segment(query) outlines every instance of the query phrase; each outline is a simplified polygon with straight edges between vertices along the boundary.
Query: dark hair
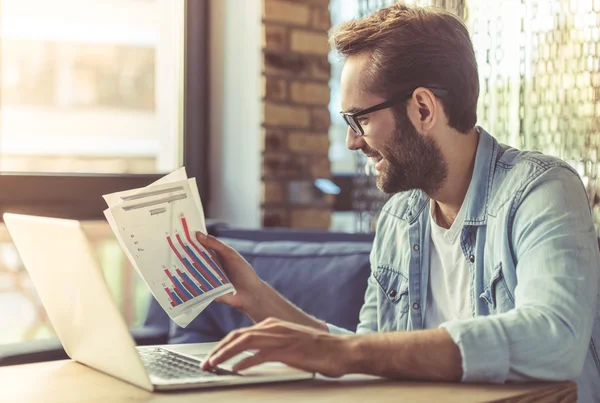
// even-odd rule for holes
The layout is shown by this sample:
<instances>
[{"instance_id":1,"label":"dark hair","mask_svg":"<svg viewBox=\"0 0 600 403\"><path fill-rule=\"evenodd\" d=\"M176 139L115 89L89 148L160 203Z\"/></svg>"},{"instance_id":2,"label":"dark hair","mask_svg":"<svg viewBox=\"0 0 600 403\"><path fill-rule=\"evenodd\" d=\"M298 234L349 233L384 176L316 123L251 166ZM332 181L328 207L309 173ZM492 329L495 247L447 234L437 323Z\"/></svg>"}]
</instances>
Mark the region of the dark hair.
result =
<instances>
[{"instance_id":1,"label":"dark hair","mask_svg":"<svg viewBox=\"0 0 600 403\"><path fill-rule=\"evenodd\" d=\"M359 20L352 20L334 27L330 39L331 46L345 57L366 53L370 58L365 82L360 83L365 90L386 97L421 87L436 87L448 90L448 95L441 102L450 126L465 134L476 125L477 117L477 104L479 93L479 84L477 66L472 43L466 27L458 17L443 10L394 4Z\"/></svg>"}]
</instances>

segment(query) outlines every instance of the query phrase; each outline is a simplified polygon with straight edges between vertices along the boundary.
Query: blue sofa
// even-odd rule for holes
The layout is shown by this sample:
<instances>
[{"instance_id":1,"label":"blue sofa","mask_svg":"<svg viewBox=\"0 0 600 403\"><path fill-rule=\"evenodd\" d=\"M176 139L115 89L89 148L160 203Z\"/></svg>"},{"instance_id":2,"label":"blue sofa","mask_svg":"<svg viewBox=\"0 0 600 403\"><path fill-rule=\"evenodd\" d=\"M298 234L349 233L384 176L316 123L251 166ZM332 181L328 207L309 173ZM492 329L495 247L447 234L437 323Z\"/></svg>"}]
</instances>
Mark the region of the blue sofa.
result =
<instances>
[{"instance_id":1,"label":"blue sofa","mask_svg":"<svg viewBox=\"0 0 600 403\"><path fill-rule=\"evenodd\" d=\"M298 307L320 319L348 329L356 329L368 277L370 273L369 256L374 234L354 234L319 231L284 229L264 229L256 230L234 229L218 223L211 223L207 226L208 232L232 246L253 265L258 275ZM213 303L185 328L175 325L154 299L151 300L143 326L130 330L138 345L218 341L233 329L250 325L250 320L239 312L219 303ZM63 359L68 358L58 339L48 339L0 346L0 366Z\"/></svg>"}]
</instances>

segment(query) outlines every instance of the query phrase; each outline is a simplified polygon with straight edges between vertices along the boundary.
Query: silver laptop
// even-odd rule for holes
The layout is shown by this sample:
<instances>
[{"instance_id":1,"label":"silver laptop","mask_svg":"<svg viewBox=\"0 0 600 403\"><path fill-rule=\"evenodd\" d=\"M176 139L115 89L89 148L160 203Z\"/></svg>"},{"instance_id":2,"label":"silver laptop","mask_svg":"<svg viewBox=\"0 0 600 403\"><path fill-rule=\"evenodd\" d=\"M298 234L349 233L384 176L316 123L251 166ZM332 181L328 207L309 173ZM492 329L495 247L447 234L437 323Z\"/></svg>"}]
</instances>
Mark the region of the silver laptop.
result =
<instances>
[{"instance_id":1,"label":"silver laptop","mask_svg":"<svg viewBox=\"0 0 600 403\"><path fill-rule=\"evenodd\" d=\"M204 344L172 345L137 347L110 293L92 247L78 221L6 213L2 216L44 306L51 322L69 357L92 368L147 390L175 390L310 379L314 375L279 363L266 363L238 373L231 371L231 364L250 352L239 355L213 371L207 372L200 369L201 360L212 347Z\"/></svg>"}]
</instances>

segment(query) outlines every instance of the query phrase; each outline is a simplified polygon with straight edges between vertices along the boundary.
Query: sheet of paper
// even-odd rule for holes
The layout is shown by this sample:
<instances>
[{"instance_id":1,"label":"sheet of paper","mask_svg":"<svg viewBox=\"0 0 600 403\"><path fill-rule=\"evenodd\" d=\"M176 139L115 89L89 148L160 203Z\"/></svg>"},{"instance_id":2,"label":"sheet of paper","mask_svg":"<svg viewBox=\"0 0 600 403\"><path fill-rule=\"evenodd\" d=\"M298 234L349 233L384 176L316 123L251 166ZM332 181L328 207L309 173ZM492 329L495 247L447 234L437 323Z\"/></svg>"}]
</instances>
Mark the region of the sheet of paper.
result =
<instances>
[{"instance_id":1,"label":"sheet of paper","mask_svg":"<svg viewBox=\"0 0 600 403\"><path fill-rule=\"evenodd\" d=\"M182 327L186 326L216 298L236 291L219 265L217 259L196 240L195 231L207 232L203 210L195 180L186 178L185 171L181 169L144 188L134 189L103 196L109 207L104 213L112 229L133 266L147 284L153 296L174 322Z\"/></svg>"}]
</instances>

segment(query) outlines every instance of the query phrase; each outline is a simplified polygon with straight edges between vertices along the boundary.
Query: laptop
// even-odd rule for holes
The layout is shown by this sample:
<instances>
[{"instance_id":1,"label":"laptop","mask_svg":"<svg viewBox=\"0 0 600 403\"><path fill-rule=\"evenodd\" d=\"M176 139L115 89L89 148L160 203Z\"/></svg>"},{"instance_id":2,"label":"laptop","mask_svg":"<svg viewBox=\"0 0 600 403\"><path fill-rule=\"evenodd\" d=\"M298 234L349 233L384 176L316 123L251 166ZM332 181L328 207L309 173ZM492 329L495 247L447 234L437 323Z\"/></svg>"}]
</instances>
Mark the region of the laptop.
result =
<instances>
[{"instance_id":1,"label":"laptop","mask_svg":"<svg viewBox=\"0 0 600 403\"><path fill-rule=\"evenodd\" d=\"M266 363L237 373L230 370L233 363L252 353L245 352L210 372L201 370L202 359L210 350L212 345L201 344L146 346L136 346L125 322L112 298L94 251L78 221L72 220L4 213L3 217L8 230L44 306L51 322L66 352L70 358L89 367L149 391L177 390L197 388L209 388L248 384L295 381L313 378L313 374L278 363Z\"/></svg>"}]
</instances>

